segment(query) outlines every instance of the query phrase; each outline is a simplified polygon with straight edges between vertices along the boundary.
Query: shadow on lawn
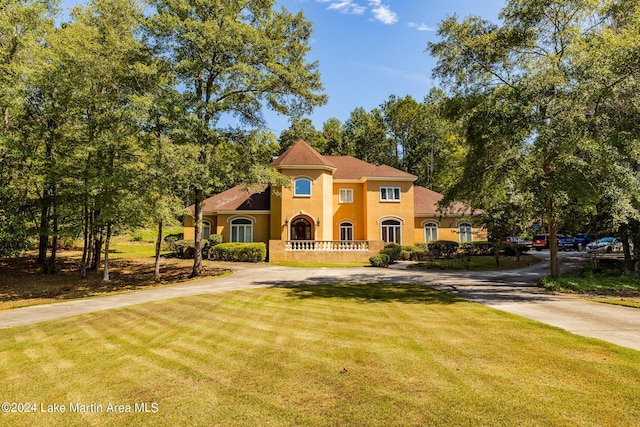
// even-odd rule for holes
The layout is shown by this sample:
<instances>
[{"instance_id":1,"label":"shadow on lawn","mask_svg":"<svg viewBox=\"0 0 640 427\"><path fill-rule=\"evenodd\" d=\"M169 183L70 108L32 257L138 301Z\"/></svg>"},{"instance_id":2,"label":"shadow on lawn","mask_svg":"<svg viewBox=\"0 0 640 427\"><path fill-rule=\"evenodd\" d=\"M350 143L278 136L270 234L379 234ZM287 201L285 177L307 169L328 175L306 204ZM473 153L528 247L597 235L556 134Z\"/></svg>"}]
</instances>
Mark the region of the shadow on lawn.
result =
<instances>
[{"instance_id":1,"label":"shadow on lawn","mask_svg":"<svg viewBox=\"0 0 640 427\"><path fill-rule=\"evenodd\" d=\"M389 283L377 283L373 284L357 283L342 283L338 284L285 284L273 286L277 288L286 289L290 297L299 299L320 298L335 298L353 300L364 303L391 302L397 302L419 304L451 304L464 301L463 299L417 284Z\"/></svg>"}]
</instances>

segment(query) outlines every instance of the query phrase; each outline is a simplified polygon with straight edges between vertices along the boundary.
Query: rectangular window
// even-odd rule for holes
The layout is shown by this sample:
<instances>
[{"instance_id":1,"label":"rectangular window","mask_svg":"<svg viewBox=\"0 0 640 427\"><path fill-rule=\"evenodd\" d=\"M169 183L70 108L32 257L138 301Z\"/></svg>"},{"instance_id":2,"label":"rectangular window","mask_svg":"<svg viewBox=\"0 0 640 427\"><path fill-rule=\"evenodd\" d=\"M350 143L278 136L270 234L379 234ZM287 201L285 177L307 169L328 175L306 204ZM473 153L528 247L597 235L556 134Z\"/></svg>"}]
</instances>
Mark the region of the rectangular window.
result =
<instances>
[{"instance_id":1,"label":"rectangular window","mask_svg":"<svg viewBox=\"0 0 640 427\"><path fill-rule=\"evenodd\" d=\"M353 189L340 189L339 192L339 202L342 203L353 203Z\"/></svg>"},{"instance_id":2,"label":"rectangular window","mask_svg":"<svg viewBox=\"0 0 640 427\"><path fill-rule=\"evenodd\" d=\"M398 187L381 187L380 190L380 200L383 201L400 201L400 188Z\"/></svg>"}]
</instances>

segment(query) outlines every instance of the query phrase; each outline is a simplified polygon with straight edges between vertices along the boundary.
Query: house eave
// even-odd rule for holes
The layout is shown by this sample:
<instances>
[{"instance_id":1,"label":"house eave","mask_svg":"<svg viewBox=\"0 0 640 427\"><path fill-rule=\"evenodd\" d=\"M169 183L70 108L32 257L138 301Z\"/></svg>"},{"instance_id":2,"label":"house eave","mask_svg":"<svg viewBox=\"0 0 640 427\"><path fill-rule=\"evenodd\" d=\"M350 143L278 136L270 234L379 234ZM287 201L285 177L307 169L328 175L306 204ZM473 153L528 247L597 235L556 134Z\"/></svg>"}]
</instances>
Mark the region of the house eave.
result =
<instances>
[{"instance_id":1,"label":"house eave","mask_svg":"<svg viewBox=\"0 0 640 427\"><path fill-rule=\"evenodd\" d=\"M249 214L262 215L267 215L272 212L269 210L219 210L215 211L209 211L203 212L203 215L240 215L244 214L249 215Z\"/></svg>"}]
</instances>

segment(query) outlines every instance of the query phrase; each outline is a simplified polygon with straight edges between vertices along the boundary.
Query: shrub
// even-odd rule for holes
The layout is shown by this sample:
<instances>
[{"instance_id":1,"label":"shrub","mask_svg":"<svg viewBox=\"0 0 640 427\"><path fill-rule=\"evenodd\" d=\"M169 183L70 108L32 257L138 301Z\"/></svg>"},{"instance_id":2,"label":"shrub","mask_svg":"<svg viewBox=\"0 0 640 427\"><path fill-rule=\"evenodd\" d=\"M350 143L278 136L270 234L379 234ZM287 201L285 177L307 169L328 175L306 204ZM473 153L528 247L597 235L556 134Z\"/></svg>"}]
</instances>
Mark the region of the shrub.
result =
<instances>
[{"instance_id":1,"label":"shrub","mask_svg":"<svg viewBox=\"0 0 640 427\"><path fill-rule=\"evenodd\" d=\"M166 236L165 236L163 240L167 243L179 241L184 239L184 233L176 233L174 234L170 234Z\"/></svg>"},{"instance_id":2,"label":"shrub","mask_svg":"<svg viewBox=\"0 0 640 427\"><path fill-rule=\"evenodd\" d=\"M221 234L211 234L208 241L211 246L214 246L223 242L223 238Z\"/></svg>"},{"instance_id":3,"label":"shrub","mask_svg":"<svg viewBox=\"0 0 640 427\"><path fill-rule=\"evenodd\" d=\"M411 253L410 260L415 261L427 261L433 258L432 257L428 249L428 243L419 243L412 247L411 248Z\"/></svg>"},{"instance_id":4,"label":"shrub","mask_svg":"<svg viewBox=\"0 0 640 427\"><path fill-rule=\"evenodd\" d=\"M263 262L266 258L266 245L260 242L258 243L220 243L210 248L211 258L217 260L223 261L244 262Z\"/></svg>"},{"instance_id":5,"label":"shrub","mask_svg":"<svg viewBox=\"0 0 640 427\"><path fill-rule=\"evenodd\" d=\"M459 245L459 249L464 255L469 256L490 256L494 255L494 247L492 242L485 241L483 242L466 242Z\"/></svg>"},{"instance_id":6,"label":"shrub","mask_svg":"<svg viewBox=\"0 0 640 427\"><path fill-rule=\"evenodd\" d=\"M387 254L381 253L380 254L370 257L369 260L370 264L375 267L388 267L388 266L390 262L390 258Z\"/></svg>"},{"instance_id":7,"label":"shrub","mask_svg":"<svg viewBox=\"0 0 640 427\"><path fill-rule=\"evenodd\" d=\"M393 263L399 259L400 259L402 250L402 246L398 244L394 243L386 243L384 247L380 252L380 254L384 254L388 255L389 259L389 263Z\"/></svg>"},{"instance_id":8,"label":"shrub","mask_svg":"<svg viewBox=\"0 0 640 427\"><path fill-rule=\"evenodd\" d=\"M427 245L430 255L434 258L451 258L455 255L458 250L459 245L456 241L438 240L428 243Z\"/></svg>"},{"instance_id":9,"label":"shrub","mask_svg":"<svg viewBox=\"0 0 640 427\"><path fill-rule=\"evenodd\" d=\"M520 254L527 253L530 249L530 247L526 245L522 244L502 244L501 248L505 256L516 256L516 248L520 248Z\"/></svg>"},{"instance_id":10,"label":"shrub","mask_svg":"<svg viewBox=\"0 0 640 427\"><path fill-rule=\"evenodd\" d=\"M179 257L184 259L193 258L195 248L195 244L193 240L176 240L170 243L171 250Z\"/></svg>"}]
</instances>

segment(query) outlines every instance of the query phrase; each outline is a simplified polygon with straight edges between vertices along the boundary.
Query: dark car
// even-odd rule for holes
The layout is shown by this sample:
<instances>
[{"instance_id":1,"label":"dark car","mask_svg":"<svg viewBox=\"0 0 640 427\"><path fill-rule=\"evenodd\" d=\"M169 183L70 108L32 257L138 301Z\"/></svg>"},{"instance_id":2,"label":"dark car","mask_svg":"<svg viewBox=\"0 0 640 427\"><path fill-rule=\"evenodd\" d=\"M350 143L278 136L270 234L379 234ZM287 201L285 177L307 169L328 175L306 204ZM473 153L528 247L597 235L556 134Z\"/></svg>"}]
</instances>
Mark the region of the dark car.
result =
<instances>
[{"instance_id":1,"label":"dark car","mask_svg":"<svg viewBox=\"0 0 640 427\"><path fill-rule=\"evenodd\" d=\"M559 235L558 238L558 250L562 250L566 251L573 250L580 250L580 245L575 237L571 237Z\"/></svg>"}]
</instances>

